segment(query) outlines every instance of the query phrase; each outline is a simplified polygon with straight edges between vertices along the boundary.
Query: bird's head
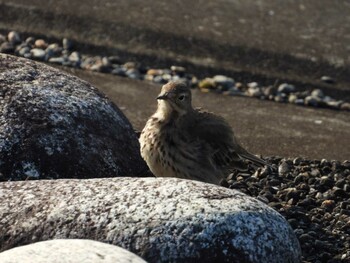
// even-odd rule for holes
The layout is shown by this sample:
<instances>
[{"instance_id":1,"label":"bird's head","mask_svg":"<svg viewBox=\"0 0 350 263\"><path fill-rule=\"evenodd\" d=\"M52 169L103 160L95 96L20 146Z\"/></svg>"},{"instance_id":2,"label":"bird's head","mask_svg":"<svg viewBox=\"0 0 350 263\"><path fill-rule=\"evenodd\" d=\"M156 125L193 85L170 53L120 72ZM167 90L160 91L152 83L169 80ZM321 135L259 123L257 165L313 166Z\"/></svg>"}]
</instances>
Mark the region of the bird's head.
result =
<instances>
[{"instance_id":1,"label":"bird's head","mask_svg":"<svg viewBox=\"0 0 350 263\"><path fill-rule=\"evenodd\" d=\"M192 98L191 97L191 91L185 83L181 82L173 82L171 81L163 86L159 95L157 98L158 102L158 109L162 111L167 115L175 111L177 113L181 116L187 113L192 110L193 110L191 102Z\"/></svg>"}]
</instances>

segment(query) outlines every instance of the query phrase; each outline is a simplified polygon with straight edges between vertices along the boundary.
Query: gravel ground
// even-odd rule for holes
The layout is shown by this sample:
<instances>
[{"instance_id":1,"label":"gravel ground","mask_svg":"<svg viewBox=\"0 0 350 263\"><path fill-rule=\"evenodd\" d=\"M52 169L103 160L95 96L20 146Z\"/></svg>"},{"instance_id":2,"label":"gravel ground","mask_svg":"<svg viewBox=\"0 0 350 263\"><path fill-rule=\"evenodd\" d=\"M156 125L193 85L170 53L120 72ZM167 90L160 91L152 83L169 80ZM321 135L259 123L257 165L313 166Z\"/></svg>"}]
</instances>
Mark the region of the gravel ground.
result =
<instances>
[{"instance_id":1,"label":"gravel ground","mask_svg":"<svg viewBox=\"0 0 350 263\"><path fill-rule=\"evenodd\" d=\"M272 171L268 168L260 168L254 173L233 173L228 177L229 188L237 189L266 203L284 216L293 228L300 242L303 254L303 262L350 262L350 160L345 162L322 160L308 160L300 158L290 159L285 159L278 157L266 158L272 166Z\"/></svg>"}]
</instances>

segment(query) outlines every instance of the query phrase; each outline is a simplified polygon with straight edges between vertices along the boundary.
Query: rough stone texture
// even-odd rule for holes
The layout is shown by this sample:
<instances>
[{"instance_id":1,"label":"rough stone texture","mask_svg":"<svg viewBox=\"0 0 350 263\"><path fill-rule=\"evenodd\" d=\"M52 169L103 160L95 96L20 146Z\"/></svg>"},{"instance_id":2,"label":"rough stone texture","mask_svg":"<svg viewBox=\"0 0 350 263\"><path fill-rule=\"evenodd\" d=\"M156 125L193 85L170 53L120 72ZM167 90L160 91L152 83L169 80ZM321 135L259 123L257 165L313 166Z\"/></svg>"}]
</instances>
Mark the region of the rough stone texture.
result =
<instances>
[{"instance_id":1,"label":"rough stone texture","mask_svg":"<svg viewBox=\"0 0 350 263\"><path fill-rule=\"evenodd\" d=\"M0 181L7 180L22 180L28 178L84 178L140 175L145 169L145 165L139 154L139 146L137 138L130 123L119 109L95 88L88 83L77 78L42 64L27 60L0 54L0 168Z\"/></svg>"},{"instance_id":2,"label":"rough stone texture","mask_svg":"<svg viewBox=\"0 0 350 263\"><path fill-rule=\"evenodd\" d=\"M68 238L92 239L117 245L135 253L151 262L295 262L299 262L301 253L299 244L294 233L284 218L272 209L260 202L238 191L199 182L172 178L111 178L107 179L4 182L0 183L0 251L42 240Z\"/></svg>"},{"instance_id":3,"label":"rough stone texture","mask_svg":"<svg viewBox=\"0 0 350 263\"><path fill-rule=\"evenodd\" d=\"M31 263L146 263L142 259L126 250L119 247L102 243L97 241L73 239L67 240L64 239L60 240L53 240L40 242L32 244L11 249L4 252L0 253L0 262L5 263L16 263L20 262Z\"/></svg>"}]
</instances>

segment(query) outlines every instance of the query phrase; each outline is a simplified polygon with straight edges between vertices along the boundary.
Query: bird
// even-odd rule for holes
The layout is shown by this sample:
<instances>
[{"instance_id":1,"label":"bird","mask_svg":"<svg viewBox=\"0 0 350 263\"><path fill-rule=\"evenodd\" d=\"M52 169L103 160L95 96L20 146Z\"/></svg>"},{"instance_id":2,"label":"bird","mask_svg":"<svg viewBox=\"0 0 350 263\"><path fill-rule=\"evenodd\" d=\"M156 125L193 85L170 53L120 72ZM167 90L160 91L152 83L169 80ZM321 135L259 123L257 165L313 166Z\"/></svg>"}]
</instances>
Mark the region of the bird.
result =
<instances>
[{"instance_id":1,"label":"bird","mask_svg":"<svg viewBox=\"0 0 350 263\"><path fill-rule=\"evenodd\" d=\"M183 82L175 81L171 81L161 87L161 91L157 99L158 103L156 112L149 118L139 138L141 156L146 162L152 173L157 177L175 177L184 179L195 180L218 185L223 185L228 175L234 170L245 170L247 167L245 160L248 160L258 166L263 166L268 165L267 162L245 150L238 142L235 137L232 129L225 119L213 113L192 107L192 98L191 89Z\"/></svg>"}]
</instances>

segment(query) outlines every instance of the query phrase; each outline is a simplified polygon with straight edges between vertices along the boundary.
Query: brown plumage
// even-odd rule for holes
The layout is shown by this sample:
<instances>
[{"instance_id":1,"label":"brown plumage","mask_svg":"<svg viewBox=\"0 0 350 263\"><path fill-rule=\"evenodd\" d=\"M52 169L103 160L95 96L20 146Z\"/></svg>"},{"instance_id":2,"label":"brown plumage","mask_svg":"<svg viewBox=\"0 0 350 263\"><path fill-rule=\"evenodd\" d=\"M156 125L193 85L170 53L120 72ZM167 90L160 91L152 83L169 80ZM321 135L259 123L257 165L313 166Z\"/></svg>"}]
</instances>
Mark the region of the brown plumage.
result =
<instances>
[{"instance_id":1,"label":"brown plumage","mask_svg":"<svg viewBox=\"0 0 350 263\"><path fill-rule=\"evenodd\" d=\"M232 169L245 169L246 165L242 160L247 159L260 166L266 165L265 161L253 155L240 146L236 140L229 124L222 118L211 113L192 108L191 97L191 91L184 83L176 82L170 82L163 86L160 95L157 97L158 101L158 106L157 110L147 122L140 136L141 154L147 163L153 174L158 177L176 177L197 180L216 184L220 184L225 179Z\"/></svg>"}]
</instances>

